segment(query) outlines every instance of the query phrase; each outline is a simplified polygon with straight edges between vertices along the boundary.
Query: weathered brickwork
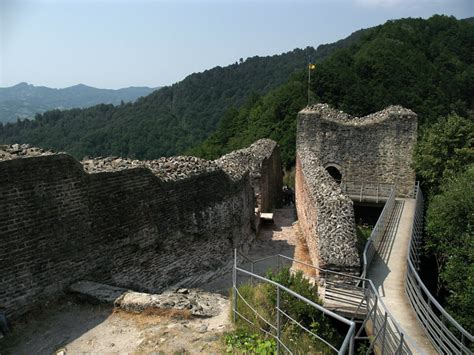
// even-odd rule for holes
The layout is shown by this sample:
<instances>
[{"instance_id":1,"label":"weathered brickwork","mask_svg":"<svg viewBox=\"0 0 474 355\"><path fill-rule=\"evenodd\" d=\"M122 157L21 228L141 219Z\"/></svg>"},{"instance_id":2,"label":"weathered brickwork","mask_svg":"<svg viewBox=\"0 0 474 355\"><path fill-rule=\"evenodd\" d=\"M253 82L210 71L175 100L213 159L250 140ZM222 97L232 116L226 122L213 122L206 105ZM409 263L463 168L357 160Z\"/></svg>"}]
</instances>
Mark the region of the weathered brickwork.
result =
<instances>
[{"instance_id":1,"label":"weathered brickwork","mask_svg":"<svg viewBox=\"0 0 474 355\"><path fill-rule=\"evenodd\" d=\"M323 167L334 166L341 172L343 181L359 181L397 184L398 195L405 197L411 195L415 181L415 173L411 166L414 147L416 143L417 131L417 115L409 110L399 106L391 106L382 111L363 117L353 117L340 111L335 110L323 103L306 108L298 114L298 145L303 144L315 154Z\"/></svg>"},{"instance_id":2,"label":"weathered brickwork","mask_svg":"<svg viewBox=\"0 0 474 355\"><path fill-rule=\"evenodd\" d=\"M275 141L268 139L260 139L247 148L235 151L224 156L215 162L230 172L250 170L251 182L255 192L257 206L260 212L271 212L273 208L280 206L282 201L282 180L283 176L281 159L278 145Z\"/></svg>"},{"instance_id":3,"label":"weathered brickwork","mask_svg":"<svg viewBox=\"0 0 474 355\"><path fill-rule=\"evenodd\" d=\"M296 166L295 181L296 205L300 230L305 239L313 265L317 267L355 274L359 273L360 262L357 251L353 202L343 194L338 184L334 181L311 153L303 150L298 152Z\"/></svg>"},{"instance_id":4,"label":"weathered brickwork","mask_svg":"<svg viewBox=\"0 0 474 355\"><path fill-rule=\"evenodd\" d=\"M215 163L202 161L196 158L171 158L145 164L134 164L112 159L86 164L89 174L80 163L67 154L19 156L4 154L4 160L0 162L0 307L5 307L8 316L13 318L25 313L40 299L50 297L75 281L87 279L145 291L159 292L171 285L182 284L193 286L212 276L229 262L234 247L243 248L251 241L254 200L249 174L245 172L238 177L229 175ZM119 164L113 169L109 168L114 164Z\"/></svg>"}]
</instances>

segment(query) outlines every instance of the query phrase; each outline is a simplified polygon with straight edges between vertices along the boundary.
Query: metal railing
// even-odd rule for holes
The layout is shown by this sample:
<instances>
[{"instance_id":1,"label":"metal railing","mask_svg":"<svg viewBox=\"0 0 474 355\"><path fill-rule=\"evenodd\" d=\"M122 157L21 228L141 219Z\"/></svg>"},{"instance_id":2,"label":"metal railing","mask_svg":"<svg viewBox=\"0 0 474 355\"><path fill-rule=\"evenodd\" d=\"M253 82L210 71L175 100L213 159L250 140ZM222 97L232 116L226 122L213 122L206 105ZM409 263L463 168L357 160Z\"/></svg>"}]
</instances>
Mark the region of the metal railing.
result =
<instances>
[{"instance_id":1,"label":"metal railing","mask_svg":"<svg viewBox=\"0 0 474 355\"><path fill-rule=\"evenodd\" d=\"M251 324L257 325L239 312L237 299L242 299L243 303L252 310L256 317L263 320L270 330L259 329L275 339L279 350L284 350L291 353L290 349L282 342L280 316L285 317L326 344L331 349L339 354L349 353L353 354L355 340L368 339L371 345L366 353L375 352L382 354L412 354L400 327L388 310L378 294L372 281L364 278L319 268L307 263L282 255L275 255L253 261L244 256L246 268L237 266L237 255L235 251L234 262L233 285L233 310L234 318L238 316ZM342 345L338 348L300 325L296 320L288 316L279 306L279 297L281 290L309 304L325 314L338 320L349 326ZM263 276L257 274L260 272L266 272L271 264L278 270L288 265L284 263L312 269L317 276L313 279L318 285L318 292L324 301L324 307L310 301L279 284ZM238 286L238 274L244 275L247 282L267 282L277 287L276 325L265 319L239 294ZM328 309L329 304L350 311L353 315L350 321ZM361 328L356 333L355 322L362 322ZM367 336L362 335L363 330L367 331ZM362 320L356 320L360 315Z\"/></svg>"},{"instance_id":2,"label":"metal railing","mask_svg":"<svg viewBox=\"0 0 474 355\"><path fill-rule=\"evenodd\" d=\"M354 322L343 317L306 298L278 283L265 277L246 270L237 265L238 258L236 249L234 252L233 283L233 302L232 311L235 322L237 316L249 323L259 328L262 332L275 339L277 346L277 352L280 353L284 350L289 353L293 353L290 349L284 342L282 336L282 317L283 317L323 343L330 349L338 354L354 354L354 336L356 326ZM328 341L304 326L285 312L280 306L281 292L284 292L301 301L313 307L323 314L347 325L349 328L339 349ZM273 321L265 319L242 295L237 287L239 274L249 277L254 281L264 282L274 286L276 289L276 295L275 318ZM240 312L238 308L238 299L241 299L249 310L266 325L267 329L260 327L253 321Z\"/></svg>"},{"instance_id":3,"label":"metal railing","mask_svg":"<svg viewBox=\"0 0 474 355\"><path fill-rule=\"evenodd\" d=\"M388 183L370 182L347 181L343 180L341 186L342 191L344 194L362 202L367 200L376 202L377 203L384 201L389 198L392 191L393 184Z\"/></svg>"},{"instance_id":4,"label":"metal railing","mask_svg":"<svg viewBox=\"0 0 474 355\"><path fill-rule=\"evenodd\" d=\"M405 289L411 305L417 317L433 345L439 353L446 354L473 354L472 350L474 346L474 337L453 319L436 300L429 291L422 281L418 273L420 261L420 253L423 231L424 202L422 192L418 184L416 188L416 202L415 219L412 228L407 261L407 272L405 282Z\"/></svg>"},{"instance_id":5,"label":"metal railing","mask_svg":"<svg viewBox=\"0 0 474 355\"><path fill-rule=\"evenodd\" d=\"M392 215L395 204L396 190L395 186L391 185L390 191L382 211L370 236L366 243L363 253L363 267L361 277L364 278L367 276L367 270L371 263L373 258L379 247L382 242L383 237L387 229L391 215Z\"/></svg>"}]
</instances>

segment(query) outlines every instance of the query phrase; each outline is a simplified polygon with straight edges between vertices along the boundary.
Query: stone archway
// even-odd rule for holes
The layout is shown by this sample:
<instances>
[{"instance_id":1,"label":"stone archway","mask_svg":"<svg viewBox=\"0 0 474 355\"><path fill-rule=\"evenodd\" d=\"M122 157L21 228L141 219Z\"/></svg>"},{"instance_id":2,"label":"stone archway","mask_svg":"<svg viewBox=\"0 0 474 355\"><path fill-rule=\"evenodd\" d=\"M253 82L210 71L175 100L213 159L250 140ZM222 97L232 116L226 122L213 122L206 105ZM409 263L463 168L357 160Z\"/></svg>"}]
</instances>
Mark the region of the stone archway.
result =
<instances>
[{"instance_id":1,"label":"stone archway","mask_svg":"<svg viewBox=\"0 0 474 355\"><path fill-rule=\"evenodd\" d=\"M328 164L326 164L325 167L326 170L333 179L339 184L341 183L342 179L341 167L339 165L332 163Z\"/></svg>"}]
</instances>

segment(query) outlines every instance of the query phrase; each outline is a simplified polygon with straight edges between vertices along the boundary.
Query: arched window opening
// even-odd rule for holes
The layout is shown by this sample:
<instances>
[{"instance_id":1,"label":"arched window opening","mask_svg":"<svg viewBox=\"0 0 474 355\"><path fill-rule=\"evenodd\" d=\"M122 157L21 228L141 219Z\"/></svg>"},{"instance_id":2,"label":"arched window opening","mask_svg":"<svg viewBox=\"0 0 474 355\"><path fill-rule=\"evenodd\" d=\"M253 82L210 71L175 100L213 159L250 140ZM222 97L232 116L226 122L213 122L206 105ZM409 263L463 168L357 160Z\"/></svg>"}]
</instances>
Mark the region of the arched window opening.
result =
<instances>
[{"instance_id":1,"label":"arched window opening","mask_svg":"<svg viewBox=\"0 0 474 355\"><path fill-rule=\"evenodd\" d=\"M342 179L342 175L341 173L336 167L332 166L330 166L326 167L326 169L327 171L333 179L339 184L340 184Z\"/></svg>"}]
</instances>

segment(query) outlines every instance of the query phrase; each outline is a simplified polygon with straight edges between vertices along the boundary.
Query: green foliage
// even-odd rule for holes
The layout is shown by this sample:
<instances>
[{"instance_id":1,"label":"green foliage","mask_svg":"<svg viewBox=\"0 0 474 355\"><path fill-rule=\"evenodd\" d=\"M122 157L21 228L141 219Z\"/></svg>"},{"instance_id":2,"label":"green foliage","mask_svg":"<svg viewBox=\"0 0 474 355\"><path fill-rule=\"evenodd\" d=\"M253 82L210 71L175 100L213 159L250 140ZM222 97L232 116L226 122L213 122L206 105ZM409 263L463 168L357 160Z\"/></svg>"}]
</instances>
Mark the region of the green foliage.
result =
<instances>
[{"instance_id":1,"label":"green foliage","mask_svg":"<svg viewBox=\"0 0 474 355\"><path fill-rule=\"evenodd\" d=\"M231 109L228 113L217 131L210 136L203 144L190 151L190 153L210 159L214 159L221 155L247 146L261 138L271 138L280 143L282 159L288 166L294 163L296 139L296 122L295 118L298 112L306 104L306 87L303 80L304 76L300 73L293 76L288 83L276 89L264 97L251 96L240 110Z\"/></svg>"},{"instance_id":2,"label":"green foliage","mask_svg":"<svg viewBox=\"0 0 474 355\"><path fill-rule=\"evenodd\" d=\"M452 114L447 117L440 120L424 131L416 148L414 166L417 173L423 181L423 185L425 192L434 193L438 192L442 182L455 176L465 170L468 165L474 163L474 122L470 119L463 118L455 114Z\"/></svg>"},{"instance_id":3,"label":"green foliage","mask_svg":"<svg viewBox=\"0 0 474 355\"><path fill-rule=\"evenodd\" d=\"M361 33L351 46L340 48L319 64L313 72L311 90L314 101L329 103L335 107L355 115L365 115L382 109L392 104L402 105L415 111L419 116L421 130L434 124L440 116L444 116L451 112L466 116L467 111L474 108L474 98L470 93L474 92L474 66L472 54L474 50L474 27L472 23L445 16L434 16L429 19L406 19L391 21ZM293 166L295 157L296 114L307 104L307 76L305 71L298 72L285 84L253 103L249 102L245 108L234 110L225 125L221 125L203 144L192 150L195 154L211 157L245 146L259 138L266 137L277 140L281 146L283 162L288 166Z\"/></svg>"},{"instance_id":4,"label":"green foliage","mask_svg":"<svg viewBox=\"0 0 474 355\"><path fill-rule=\"evenodd\" d=\"M218 67L190 75L182 81L138 100L134 103L116 106L108 105L100 105L85 109L76 109L64 111L49 111L36 117L33 121L27 120L13 124L0 125L0 143L28 143L41 147L65 151L80 159L85 155L96 156L118 155L143 159L151 159L172 155L181 154L198 145L215 130L221 121L228 121L222 125L233 136L237 126L231 123L238 109L246 102L252 102L252 98L263 95L285 83L291 75L306 67L309 58L316 62L321 61L336 49L347 47L357 41L366 30L359 30L345 39L333 43L319 46L317 50L310 47L268 57L255 56L226 67ZM201 151L201 156L214 157L230 150L230 146L241 148L245 144L238 139L246 138L245 145L252 143L254 139L261 138L272 133L271 121L266 127L261 127L250 137L232 137L224 135L212 140L212 145L207 145L205 151ZM279 132L274 132L274 137L281 140L289 148L294 140L294 125L286 126L287 121L280 124ZM284 151L287 160L293 159L294 147ZM300 106L291 113L280 113L279 118L295 114ZM243 129L247 129L245 122L241 122ZM293 132L293 136L286 134L287 130ZM229 145L221 149L230 140Z\"/></svg>"},{"instance_id":5,"label":"green foliage","mask_svg":"<svg viewBox=\"0 0 474 355\"><path fill-rule=\"evenodd\" d=\"M276 273L269 272L266 277L288 288L302 296L318 304L322 304L322 303L317 294L317 286L311 284L307 278L305 278L303 272L299 271L296 273L291 272L289 268L285 268ZM306 303L283 291L280 291L280 307L291 316L295 319L302 322L302 324L309 327L312 322L316 319L319 319L321 312ZM267 295L272 305L276 305L277 298L276 289L277 288L269 286L267 289Z\"/></svg>"},{"instance_id":6,"label":"green foliage","mask_svg":"<svg viewBox=\"0 0 474 355\"><path fill-rule=\"evenodd\" d=\"M157 158L181 153L203 141L217 126L231 107L240 107L251 92L262 95L286 82L294 72L305 66L308 56L316 56L316 51L310 47L303 50L299 49L286 53L269 57L251 57L239 64L234 64L223 68L219 67L199 73L190 75L182 81L169 87L165 87L135 102L116 106L110 105L99 105L85 109L75 109L63 111L50 111L37 115L34 121L27 120L0 126L0 143L28 143L38 146L68 152L81 159L85 155L97 156L116 155L148 159Z\"/></svg>"},{"instance_id":7,"label":"green foliage","mask_svg":"<svg viewBox=\"0 0 474 355\"><path fill-rule=\"evenodd\" d=\"M275 332L266 322L275 326L277 316L276 312L277 298L276 287L267 283L245 284L239 287L239 291L242 296L258 313L260 317L256 315L242 299L238 298L237 303L238 311L246 318L254 322L255 326L251 325L237 316L237 325L239 330L245 330L246 335L258 332L260 328L270 332ZM283 311L302 325L330 343L340 345L342 337L337 331L331 321L318 310L280 289L280 307ZM284 316L280 315L282 340L284 344L297 353L304 353L329 350L327 346L314 336L308 333ZM276 273L268 272L267 277L318 304L322 304L317 293L317 286L312 284L306 279L301 271L294 273L286 268Z\"/></svg>"},{"instance_id":8,"label":"green foliage","mask_svg":"<svg viewBox=\"0 0 474 355\"><path fill-rule=\"evenodd\" d=\"M12 87L0 88L0 122L15 122L17 117L26 118L30 118L34 117L36 113L40 113L60 107L67 108L88 107L102 103L117 104L134 101L138 98L149 94L159 88L137 87L132 87L115 90L105 89L99 89L80 84L70 87L62 89L56 89L40 86L31 85L23 82Z\"/></svg>"},{"instance_id":9,"label":"green foliage","mask_svg":"<svg viewBox=\"0 0 474 355\"><path fill-rule=\"evenodd\" d=\"M362 257L363 251L365 247L367 240L369 239L373 229L369 226L359 225L356 226L357 243L357 247L359 256Z\"/></svg>"},{"instance_id":10,"label":"green foliage","mask_svg":"<svg viewBox=\"0 0 474 355\"><path fill-rule=\"evenodd\" d=\"M452 179L442 188L442 192L432 198L427 211L427 217L426 228L427 234L426 249L435 256L439 271L439 285L450 291L447 300L448 310L471 334L474 330L474 192L474 165L471 165L464 173Z\"/></svg>"},{"instance_id":11,"label":"green foliage","mask_svg":"<svg viewBox=\"0 0 474 355\"><path fill-rule=\"evenodd\" d=\"M275 354L277 349L275 339L267 339L256 333L250 333L244 329L239 329L235 331L226 335L225 337L226 347L227 345L226 351L229 353L247 353L268 355L271 354Z\"/></svg>"}]
</instances>

